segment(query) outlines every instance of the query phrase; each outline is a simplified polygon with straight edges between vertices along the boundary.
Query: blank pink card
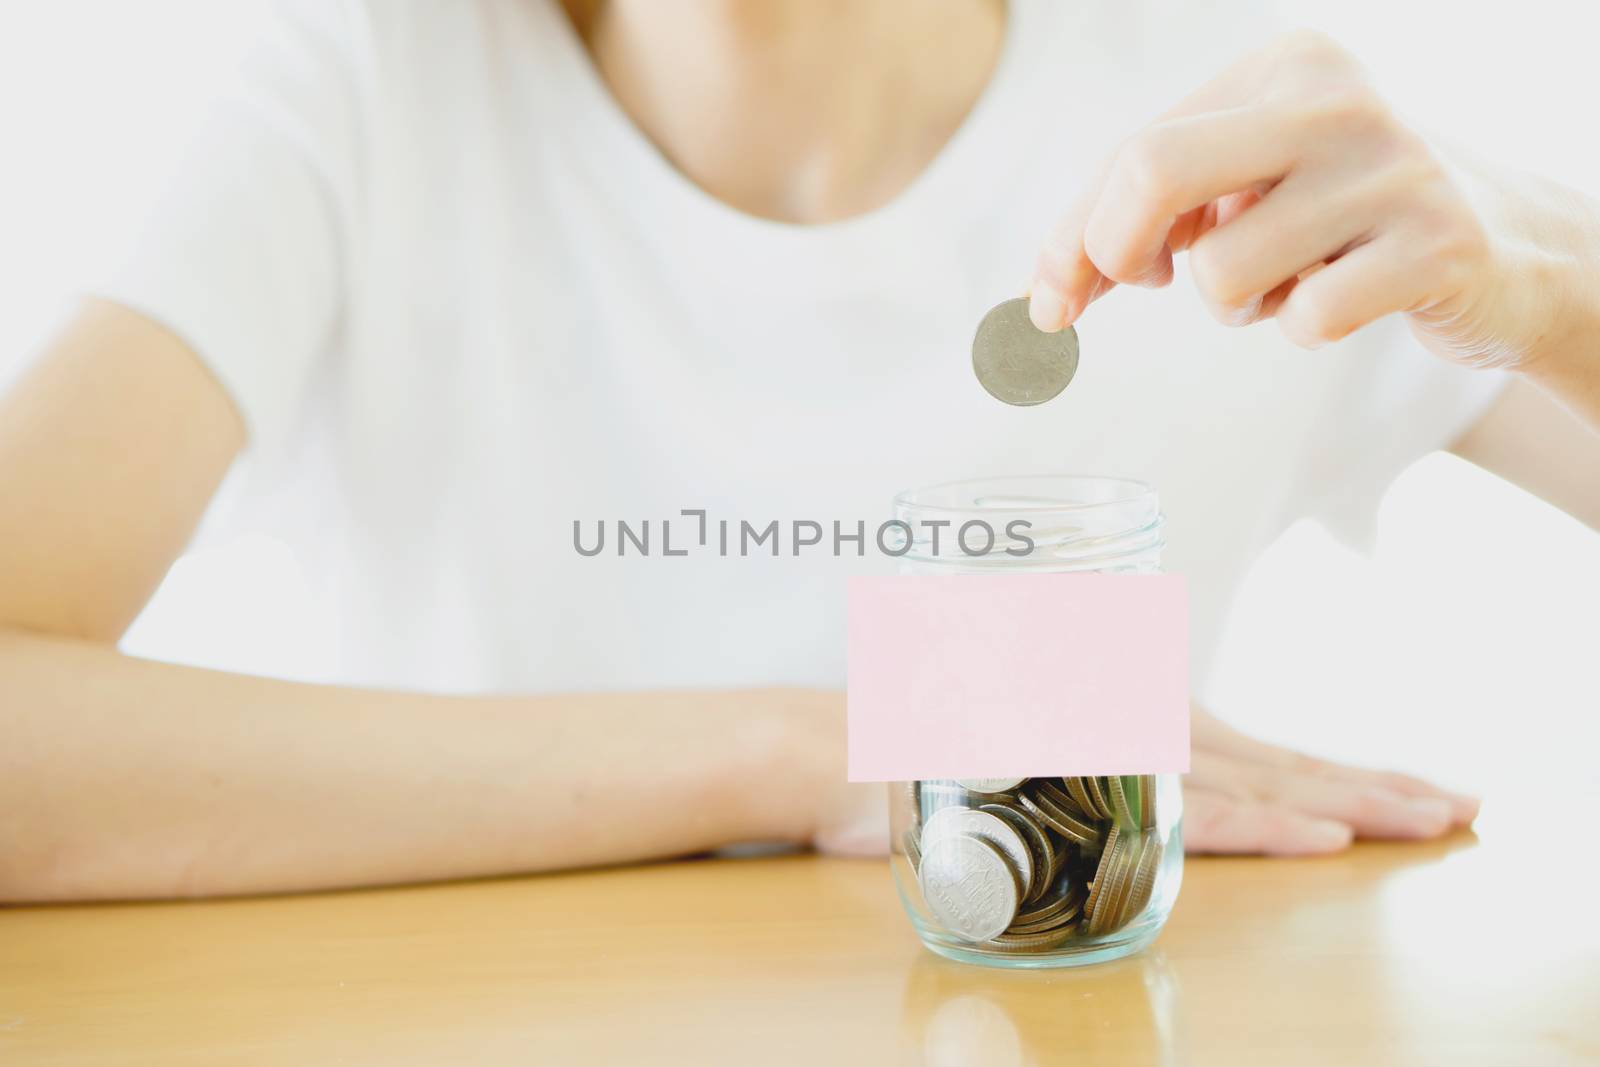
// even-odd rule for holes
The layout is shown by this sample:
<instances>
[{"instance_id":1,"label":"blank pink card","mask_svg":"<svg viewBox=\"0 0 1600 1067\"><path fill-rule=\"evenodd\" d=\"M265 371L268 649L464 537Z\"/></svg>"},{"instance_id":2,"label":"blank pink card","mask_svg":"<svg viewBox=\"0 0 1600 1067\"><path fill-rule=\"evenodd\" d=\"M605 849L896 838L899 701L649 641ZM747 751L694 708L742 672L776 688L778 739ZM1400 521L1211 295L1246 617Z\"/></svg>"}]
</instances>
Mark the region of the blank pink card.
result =
<instances>
[{"instance_id":1,"label":"blank pink card","mask_svg":"<svg viewBox=\"0 0 1600 1067\"><path fill-rule=\"evenodd\" d=\"M848 589L848 777L852 781L1188 772L1187 590L1181 575L1045 574L852 577Z\"/></svg>"}]
</instances>

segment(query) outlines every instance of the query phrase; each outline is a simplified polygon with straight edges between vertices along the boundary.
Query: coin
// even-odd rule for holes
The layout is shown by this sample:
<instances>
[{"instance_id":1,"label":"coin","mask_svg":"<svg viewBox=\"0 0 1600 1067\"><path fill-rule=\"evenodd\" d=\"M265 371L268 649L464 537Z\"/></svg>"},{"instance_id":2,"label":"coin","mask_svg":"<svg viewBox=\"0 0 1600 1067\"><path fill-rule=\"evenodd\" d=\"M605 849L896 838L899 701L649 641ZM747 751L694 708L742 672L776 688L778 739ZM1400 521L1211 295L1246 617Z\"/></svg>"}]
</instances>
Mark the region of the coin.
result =
<instances>
[{"instance_id":1,"label":"coin","mask_svg":"<svg viewBox=\"0 0 1600 1067\"><path fill-rule=\"evenodd\" d=\"M1138 821L1134 812L1134 807L1137 803L1137 797L1130 803L1123 777L1113 775L1105 779L1106 790L1114 818L1120 826L1128 830L1139 829Z\"/></svg>"},{"instance_id":2,"label":"coin","mask_svg":"<svg viewBox=\"0 0 1600 1067\"><path fill-rule=\"evenodd\" d=\"M1089 891L1084 907L1085 918L1092 920L1101 910L1107 887L1109 870L1113 864L1122 839L1119 829L1113 825L1106 837L1094 875L1089 884Z\"/></svg>"},{"instance_id":3,"label":"coin","mask_svg":"<svg viewBox=\"0 0 1600 1067\"><path fill-rule=\"evenodd\" d=\"M1108 797L1104 778L1097 776L1086 776L1083 780L1085 789L1092 803L1092 812L1101 818L1114 818L1115 814Z\"/></svg>"},{"instance_id":4,"label":"coin","mask_svg":"<svg viewBox=\"0 0 1600 1067\"><path fill-rule=\"evenodd\" d=\"M1119 834L1114 848L1108 844L1107 852L1097 873L1100 894L1089 923L1087 932L1095 936L1109 933L1120 926L1121 912L1133 879L1133 869L1141 843L1141 838L1130 834Z\"/></svg>"},{"instance_id":5,"label":"coin","mask_svg":"<svg viewBox=\"0 0 1600 1067\"><path fill-rule=\"evenodd\" d=\"M952 779L918 782L909 796L922 818L904 834L901 845L933 919L957 938L992 951L1022 955L1052 952L1071 937L1108 938L1140 918L1154 897L1167 848L1156 826L1157 775L1125 775L1019 779ZM998 932L979 936L1005 919Z\"/></svg>"},{"instance_id":6,"label":"coin","mask_svg":"<svg viewBox=\"0 0 1600 1067\"><path fill-rule=\"evenodd\" d=\"M1024 953L1036 953L1049 951L1059 947L1074 937L1078 931L1078 927L1074 924L1037 933L1025 934L1006 933L998 936L987 942L988 946L1002 951Z\"/></svg>"},{"instance_id":7,"label":"coin","mask_svg":"<svg viewBox=\"0 0 1600 1067\"><path fill-rule=\"evenodd\" d=\"M1022 784L1027 779L1021 778L980 778L976 779L956 779L961 786L969 791L988 794L1005 793Z\"/></svg>"},{"instance_id":8,"label":"coin","mask_svg":"<svg viewBox=\"0 0 1600 1067\"><path fill-rule=\"evenodd\" d=\"M1115 873L1113 905L1106 914L1106 932L1112 932L1127 924L1129 915L1127 909L1132 896L1137 872L1147 841L1142 834L1131 834L1119 868Z\"/></svg>"},{"instance_id":9,"label":"coin","mask_svg":"<svg viewBox=\"0 0 1600 1067\"><path fill-rule=\"evenodd\" d=\"M1071 879L1063 878L1053 884L1047 895L1047 900L1019 913L1014 921L1014 926L1033 925L1049 921L1063 914L1074 914L1081 905L1082 896L1077 885Z\"/></svg>"},{"instance_id":10,"label":"coin","mask_svg":"<svg viewBox=\"0 0 1600 1067\"><path fill-rule=\"evenodd\" d=\"M1066 866L1070 848L1064 844L1055 849L1053 858L1048 870L1047 882L1053 882Z\"/></svg>"},{"instance_id":11,"label":"coin","mask_svg":"<svg viewBox=\"0 0 1600 1067\"><path fill-rule=\"evenodd\" d=\"M1064 811L1082 822L1096 822L1098 817L1091 812L1085 812L1076 800L1063 787L1065 783L1058 785L1048 780L1041 779L1034 782L1032 788L1035 795L1043 795Z\"/></svg>"},{"instance_id":12,"label":"coin","mask_svg":"<svg viewBox=\"0 0 1600 1067\"><path fill-rule=\"evenodd\" d=\"M1016 298L997 305L988 312L979 324L972 346L972 365L979 382L989 394L1006 403L1017 406L1032 406L1048 401L1060 393L1072 379L1078 367L1079 347L1076 331L1070 326L1056 333L1045 333L1034 327L1029 317L1027 298Z\"/></svg>"},{"instance_id":13,"label":"coin","mask_svg":"<svg viewBox=\"0 0 1600 1067\"><path fill-rule=\"evenodd\" d=\"M1023 796L1019 800L1027 810L1061 835L1085 847L1096 847L1100 840L1100 831L1093 826L1082 822L1054 804L1043 792Z\"/></svg>"},{"instance_id":14,"label":"coin","mask_svg":"<svg viewBox=\"0 0 1600 1067\"><path fill-rule=\"evenodd\" d=\"M1080 810L1090 819L1096 819L1101 817L1092 799L1085 788L1085 778L1075 776L1064 778L1062 782Z\"/></svg>"},{"instance_id":15,"label":"coin","mask_svg":"<svg viewBox=\"0 0 1600 1067\"><path fill-rule=\"evenodd\" d=\"M1153 833L1147 831L1143 834L1144 843L1132 881L1128 898L1118 923L1119 927L1125 925L1139 916L1150 902L1157 873L1164 850L1159 838Z\"/></svg>"},{"instance_id":16,"label":"coin","mask_svg":"<svg viewBox=\"0 0 1600 1067\"><path fill-rule=\"evenodd\" d=\"M1047 905L1019 913L1006 933L1034 933L1076 922L1080 916L1085 895L1078 886L1068 879L1064 879L1052 890L1053 898Z\"/></svg>"},{"instance_id":17,"label":"coin","mask_svg":"<svg viewBox=\"0 0 1600 1067\"><path fill-rule=\"evenodd\" d=\"M1019 903L1027 894L1035 877L1033 856L1021 833L1007 821L992 813L981 810L958 807L947 807L935 812L923 829L920 847L925 850L930 849L934 841L943 835L958 834L972 834L993 845L1003 853L1017 877L1017 890Z\"/></svg>"},{"instance_id":18,"label":"coin","mask_svg":"<svg viewBox=\"0 0 1600 1067\"><path fill-rule=\"evenodd\" d=\"M1031 886L1025 896L1026 901L1035 900L1046 891L1059 864L1058 850L1042 827L1029 815L1006 804L985 804L980 809L1004 819L1023 836L1032 854L1033 864L1033 877Z\"/></svg>"},{"instance_id":19,"label":"coin","mask_svg":"<svg viewBox=\"0 0 1600 1067\"><path fill-rule=\"evenodd\" d=\"M1007 929L1006 934L1033 934L1056 929L1076 923L1079 919L1081 902L1080 898L1073 898L1068 905L1053 915L1029 923L1015 922Z\"/></svg>"},{"instance_id":20,"label":"coin","mask_svg":"<svg viewBox=\"0 0 1600 1067\"><path fill-rule=\"evenodd\" d=\"M935 920L956 936L970 942L986 941L1002 933L1013 921L1019 904L1016 873L998 848L981 838L967 834L940 835L928 842L919 871L919 882L923 898Z\"/></svg>"}]
</instances>

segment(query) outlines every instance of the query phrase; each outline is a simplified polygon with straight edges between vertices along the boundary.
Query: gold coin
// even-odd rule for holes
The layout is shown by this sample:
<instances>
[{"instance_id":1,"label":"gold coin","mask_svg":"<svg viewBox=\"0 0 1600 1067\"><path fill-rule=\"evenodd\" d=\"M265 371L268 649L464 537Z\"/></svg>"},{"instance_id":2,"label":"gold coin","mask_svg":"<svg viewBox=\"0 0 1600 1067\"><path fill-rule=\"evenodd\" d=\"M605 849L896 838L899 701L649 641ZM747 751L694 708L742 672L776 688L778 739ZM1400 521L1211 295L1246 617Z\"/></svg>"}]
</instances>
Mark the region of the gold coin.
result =
<instances>
[{"instance_id":1,"label":"gold coin","mask_svg":"<svg viewBox=\"0 0 1600 1067\"><path fill-rule=\"evenodd\" d=\"M1020 800L1024 808L1064 837L1086 847L1092 848L1098 844L1101 836L1096 828L1075 818L1057 806L1042 794L1022 795Z\"/></svg>"},{"instance_id":2,"label":"gold coin","mask_svg":"<svg viewBox=\"0 0 1600 1067\"><path fill-rule=\"evenodd\" d=\"M1078 924L1074 923L1066 926L1038 933L1026 934L1004 933L988 941L985 946L1003 951L1023 953L1037 953L1046 952L1061 946L1074 937L1078 929Z\"/></svg>"},{"instance_id":3,"label":"gold coin","mask_svg":"<svg viewBox=\"0 0 1600 1067\"><path fill-rule=\"evenodd\" d=\"M1066 865L1070 849L1068 845L1064 844L1055 850L1048 873L1047 883L1053 883Z\"/></svg>"},{"instance_id":4,"label":"gold coin","mask_svg":"<svg viewBox=\"0 0 1600 1067\"><path fill-rule=\"evenodd\" d=\"M1089 796L1082 777L1069 777L1062 780L1067 790L1083 814L1087 817L1093 819L1098 817L1093 802Z\"/></svg>"},{"instance_id":5,"label":"gold coin","mask_svg":"<svg viewBox=\"0 0 1600 1067\"><path fill-rule=\"evenodd\" d=\"M1122 841L1121 832L1113 825L1106 838L1093 879L1089 882L1089 892L1084 905L1084 913L1086 918L1092 921L1101 909L1101 902L1105 894L1109 871Z\"/></svg>"},{"instance_id":6,"label":"gold coin","mask_svg":"<svg viewBox=\"0 0 1600 1067\"><path fill-rule=\"evenodd\" d=\"M1128 840L1125 835L1119 842L1116 855L1109 857L1105 873L1097 877L1098 898L1095 903L1094 914L1086 920L1086 932L1092 936L1099 936L1109 932L1114 928L1113 917L1118 903L1116 899L1117 893L1122 884L1118 876L1123 867L1128 849Z\"/></svg>"},{"instance_id":7,"label":"gold coin","mask_svg":"<svg viewBox=\"0 0 1600 1067\"><path fill-rule=\"evenodd\" d=\"M1084 778L1084 785L1089 797L1093 804L1092 813L1099 818L1114 818L1115 814L1112 808L1104 786L1104 778L1097 776L1089 776Z\"/></svg>"},{"instance_id":8,"label":"gold coin","mask_svg":"<svg viewBox=\"0 0 1600 1067\"><path fill-rule=\"evenodd\" d=\"M1141 914L1149 903L1153 892L1154 884L1164 850L1159 838L1152 832L1144 832L1143 845L1118 926L1126 926Z\"/></svg>"},{"instance_id":9,"label":"gold coin","mask_svg":"<svg viewBox=\"0 0 1600 1067\"><path fill-rule=\"evenodd\" d=\"M1121 911L1131 885L1134 868L1142 840L1133 834L1124 834L1119 837L1117 855L1113 859L1094 917L1088 932L1092 935L1103 935L1120 928Z\"/></svg>"},{"instance_id":10,"label":"gold coin","mask_svg":"<svg viewBox=\"0 0 1600 1067\"><path fill-rule=\"evenodd\" d=\"M1155 776L1151 775L1139 775L1141 827L1147 830L1155 829L1157 825L1156 818L1156 806L1157 784Z\"/></svg>"},{"instance_id":11,"label":"gold coin","mask_svg":"<svg viewBox=\"0 0 1600 1067\"><path fill-rule=\"evenodd\" d=\"M1020 915L1006 932L1019 934L1041 932L1059 927L1076 921L1080 917L1083 897L1081 893L1074 891L1062 897L1056 910L1040 917L1024 920L1024 916Z\"/></svg>"},{"instance_id":12,"label":"gold coin","mask_svg":"<svg viewBox=\"0 0 1600 1067\"><path fill-rule=\"evenodd\" d=\"M1034 794L1046 796L1059 807L1083 821L1094 822L1096 817L1084 811L1075 798L1065 788L1047 780L1040 780L1033 785Z\"/></svg>"},{"instance_id":13,"label":"gold coin","mask_svg":"<svg viewBox=\"0 0 1600 1067\"><path fill-rule=\"evenodd\" d=\"M1105 778L1106 789L1114 819L1127 830L1135 830L1139 827L1127 794L1122 776L1109 776ZM1133 803L1137 803L1136 796Z\"/></svg>"},{"instance_id":14,"label":"gold coin","mask_svg":"<svg viewBox=\"0 0 1600 1067\"><path fill-rule=\"evenodd\" d=\"M1074 925L1078 922L1081 916L1078 908L1072 908L1050 919L1031 924L1021 924L1015 923L1006 931L1007 935L1025 936L1044 933Z\"/></svg>"},{"instance_id":15,"label":"gold coin","mask_svg":"<svg viewBox=\"0 0 1600 1067\"><path fill-rule=\"evenodd\" d=\"M1063 913L1071 911L1081 906L1082 891L1079 885L1066 875L1053 882L1044 899L1030 908L1020 911L1014 921L1014 925L1033 924L1046 921Z\"/></svg>"},{"instance_id":16,"label":"gold coin","mask_svg":"<svg viewBox=\"0 0 1600 1067\"><path fill-rule=\"evenodd\" d=\"M1070 794L1082 810L1086 818L1091 821L1112 818L1112 811L1099 777L1093 776L1078 776L1078 777L1063 779Z\"/></svg>"}]
</instances>

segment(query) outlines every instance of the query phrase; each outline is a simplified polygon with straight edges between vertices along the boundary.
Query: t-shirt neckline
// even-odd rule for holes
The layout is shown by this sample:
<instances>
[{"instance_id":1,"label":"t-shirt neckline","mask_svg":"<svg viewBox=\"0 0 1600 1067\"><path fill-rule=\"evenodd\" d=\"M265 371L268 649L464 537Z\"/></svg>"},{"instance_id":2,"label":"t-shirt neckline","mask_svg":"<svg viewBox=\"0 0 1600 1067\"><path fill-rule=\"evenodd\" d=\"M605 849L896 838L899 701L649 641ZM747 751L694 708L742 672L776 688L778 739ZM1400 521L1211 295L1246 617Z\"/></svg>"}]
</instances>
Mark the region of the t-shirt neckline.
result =
<instances>
[{"instance_id":1,"label":"t-shirt neckline","mask_svg":"<svg viewBox=\"0 0 1600 1067\"><path fill-rule=\"evenodd\" d=\"M820 223L792 223L753 215L717 199L676 168L621 109L556 0L550 0L550 10L564 40L557 53L568 70L563 82L572 87L571 113L563 128L572 132L571 149L593 155L592 177L608 184L621 205L644 216L654 237L677 247L716 247L735 272L746 271L751 259L784 258L787 268L837 274L842 262L867 271L899 258L895 245L922 228L917 221L937 212L970 213L974 204L988 201L1018 155L1016 127L1003 119L1024 90L1025 45L1029 38L1026 0L1007 0L1001 46L991 76L956 129L925 168L892 199L868 211L839 220Z\"/></svg>"}]
</instances>

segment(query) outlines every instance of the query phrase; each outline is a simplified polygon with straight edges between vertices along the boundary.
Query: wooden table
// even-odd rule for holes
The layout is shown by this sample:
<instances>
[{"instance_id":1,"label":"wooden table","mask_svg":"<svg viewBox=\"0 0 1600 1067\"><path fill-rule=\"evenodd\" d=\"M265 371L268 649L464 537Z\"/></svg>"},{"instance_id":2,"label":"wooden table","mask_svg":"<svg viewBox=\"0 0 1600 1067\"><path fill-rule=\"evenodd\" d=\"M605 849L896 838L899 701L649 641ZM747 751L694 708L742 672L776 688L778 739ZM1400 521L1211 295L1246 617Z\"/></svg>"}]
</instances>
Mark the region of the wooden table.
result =
<instances>
[{"instance_id":1,"label":"wooden table","mask_svg":"<svg viewBox=\"0 0 1600 1067\"><path fill-rule=\"evenodd\" d=\"M0 910L0 1064L253 1064L716 1063L1159 1064L1549 1064L1600 1061L1600 920L1596 916L1597 801L1587 798L1539 809L1488 805L1477 834L1421 846L1363 845L1343 857L1314 861L1192 860L1171 926L1143 957L1074 971L1012 973L948 963L919 948L903 918L884 863L795 857L689 862L564 875L278 899Z\"/></svg>"}]
</instances>

